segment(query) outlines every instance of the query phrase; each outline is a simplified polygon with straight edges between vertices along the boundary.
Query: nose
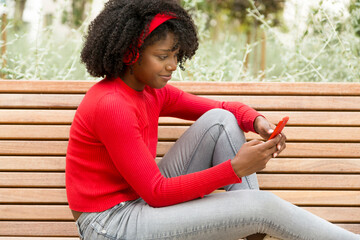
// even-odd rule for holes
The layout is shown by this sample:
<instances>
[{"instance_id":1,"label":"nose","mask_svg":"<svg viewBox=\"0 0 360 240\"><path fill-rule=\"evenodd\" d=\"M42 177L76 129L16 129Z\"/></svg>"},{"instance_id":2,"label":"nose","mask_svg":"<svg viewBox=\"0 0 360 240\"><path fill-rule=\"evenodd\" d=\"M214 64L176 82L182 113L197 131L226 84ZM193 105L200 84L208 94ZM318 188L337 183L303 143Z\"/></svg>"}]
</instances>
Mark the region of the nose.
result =
<instances>
[{"instance_id":1,"label":"nose","mask_svg":"<svg viewBox=\"0 0 360 240\"><path fill-rule=\"evenodd\" d=\"M169 71L175 71L177 67L177 60L175 57L172 61L171 59L166 66L166 70Z\"/></svg>"}]
</instances>

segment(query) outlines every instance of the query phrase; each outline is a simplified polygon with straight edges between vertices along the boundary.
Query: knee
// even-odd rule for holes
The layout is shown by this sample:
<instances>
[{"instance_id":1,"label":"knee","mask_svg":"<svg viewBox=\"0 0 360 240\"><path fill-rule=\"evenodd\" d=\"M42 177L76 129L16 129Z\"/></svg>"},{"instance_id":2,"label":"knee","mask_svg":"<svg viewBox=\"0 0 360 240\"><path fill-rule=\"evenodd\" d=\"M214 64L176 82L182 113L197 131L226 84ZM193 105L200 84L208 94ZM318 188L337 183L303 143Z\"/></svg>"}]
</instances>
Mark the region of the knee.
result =
<instances>
[{"instance_id":1,"label":"knee","mask_svg":"<svg viewBox=\"0 0 360 240\"><path fill-rule=\"evenodd\" d=\"M253 201L257 206L258 210L261 210L261 214L264 216L270 216L274 214L274 211L281 211L282 208L283 210L284 204L289 204L271 192L259 190L261 191L253 191L254 193L254 197Z\"/></svg>"},{"instance_id":2,"label":"knee","mask_svg":"<svg viewBox=\"0 0 360 240\"><path fill-rule=\"evenodd\" d=\"M232 122L233 123L237 123L237 121L235 117L230 111L218 108L214 109L212 109L206 112L203 116L208 118L212 119L213 122L218 122L222 124L223 124L228 121Z\"/></svg>"}]
</instances>

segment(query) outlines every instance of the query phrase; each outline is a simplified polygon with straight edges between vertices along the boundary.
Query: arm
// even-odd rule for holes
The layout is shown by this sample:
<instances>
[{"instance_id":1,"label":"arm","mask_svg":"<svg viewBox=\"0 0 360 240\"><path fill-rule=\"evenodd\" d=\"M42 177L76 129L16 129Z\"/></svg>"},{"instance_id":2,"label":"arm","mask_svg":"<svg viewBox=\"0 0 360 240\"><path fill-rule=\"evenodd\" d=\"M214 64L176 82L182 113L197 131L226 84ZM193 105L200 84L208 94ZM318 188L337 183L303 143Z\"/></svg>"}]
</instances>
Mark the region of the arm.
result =
<instances>
[{"instance_id":1,"label":"arm","mask_svg":"<svg viewBox=\"0 0 360 240\"><path fill-rule=\"evenodd\" d=\"M233 169L229 160L221 164L203 171L171 178L166 178L162 176L155 161L148 148L144 142L137 122L137 118L135 113L131 107L121 102L115 94L105 96L98 104L96 111L96 120L94 123L95 131L101 141L105 146L115 166L123 177L142 198L150 205L156 207L171 205L203 196L210 193L220 187L240 181Z\"/></svg>"},{"instance_id":2,"label":"arm","mask_svg":"<svg viewBox=\"0 0 360 240\"><path fill-rule=\"evenodd\" d=\"M254 126L254 122L257 117L262 115L250 107L242 103L238 102L227 102L217 101L202 97L190 94L182 91L170 85L168 85L161 90L161 93L164 101L162 110L160 114L162 116L169 116L176 117L189 120L194 120L198 119L201 115L210 110L216 108L221 108L229 111L233 113L236 118L241 129L246 132L251 131L255 132Z\"/></svg>"}]
</instances>

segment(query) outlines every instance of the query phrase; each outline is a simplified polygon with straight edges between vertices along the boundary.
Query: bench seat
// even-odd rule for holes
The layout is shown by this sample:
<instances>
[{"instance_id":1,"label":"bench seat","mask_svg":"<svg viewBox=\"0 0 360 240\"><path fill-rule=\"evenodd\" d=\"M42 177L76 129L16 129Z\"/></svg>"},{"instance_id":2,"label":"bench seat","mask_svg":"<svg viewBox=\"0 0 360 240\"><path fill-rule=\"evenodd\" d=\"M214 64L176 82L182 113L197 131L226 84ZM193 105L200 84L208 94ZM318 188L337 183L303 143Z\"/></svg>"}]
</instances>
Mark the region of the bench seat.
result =
<instances>
[{"instance_id":1,"label":"bench seat","mask_svg":"<svg viewBox=\"0 0 360 240\"><path fill-rule=\"evenodd\" d=\"M278 158L270 160L266 169L258 173L260 188L266 191L270 191L284 199L351 231L360 234L360 83L226 83L204 82L172 82L171 84L185 91L219 100L240 101L253 107L275 124L284 116L290 117L286 132L288 139L287 147ZM46 81L0 80L0 240L78 240L77 230L67 203L65 187L65 158L70 126L77 107L88 89L96 82L92 81ZM178 138L193 122L184 120L164 117L159 120L159 141L156 161L160 160ZM259 138L255 133L246 133L247 140Z\"/></svg>"}]
</instances>

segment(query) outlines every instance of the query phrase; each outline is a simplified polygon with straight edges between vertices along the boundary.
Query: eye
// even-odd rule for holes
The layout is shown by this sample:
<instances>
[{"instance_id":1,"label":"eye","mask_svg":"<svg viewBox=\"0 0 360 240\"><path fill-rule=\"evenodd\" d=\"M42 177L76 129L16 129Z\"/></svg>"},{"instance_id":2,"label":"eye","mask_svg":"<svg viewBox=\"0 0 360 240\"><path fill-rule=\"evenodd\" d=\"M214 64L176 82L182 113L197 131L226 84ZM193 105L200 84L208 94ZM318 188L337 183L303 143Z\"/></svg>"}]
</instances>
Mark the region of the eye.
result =
<instances>
[{"instance_id":1,"label":"eye","mask_svg":"<svg viewBox=\"0 0 360 240\"><path fill-rule=\"evenodd\" d=\"M157 57L161 60L164 60L169 56L165 55L161 55Z\"/></svg>"}]
</instances>

